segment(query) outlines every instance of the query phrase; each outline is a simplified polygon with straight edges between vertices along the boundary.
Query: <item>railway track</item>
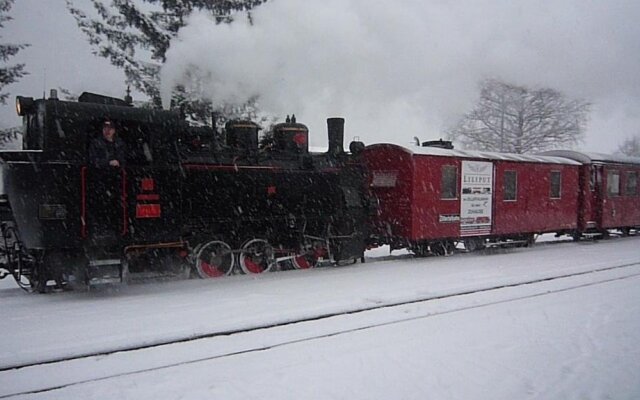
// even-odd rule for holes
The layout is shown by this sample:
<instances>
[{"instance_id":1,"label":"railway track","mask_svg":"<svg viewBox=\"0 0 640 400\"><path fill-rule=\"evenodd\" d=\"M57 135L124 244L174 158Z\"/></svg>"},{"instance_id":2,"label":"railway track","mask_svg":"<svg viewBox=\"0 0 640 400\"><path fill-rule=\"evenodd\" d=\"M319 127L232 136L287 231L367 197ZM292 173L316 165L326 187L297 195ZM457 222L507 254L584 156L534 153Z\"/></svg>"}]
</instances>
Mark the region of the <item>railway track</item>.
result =
<instances>
[{"instance_id":1,"label":"railway track","mask_svg":"<svg viewBox=\"0 0 640 400\"><path fill-rule=\"evenodd\" d=\"M339 312L324 313L310 317L241 329L221 331L178 339L110 351L105 351L43 361L3 367L0 371L0 389L0 399L54 391L72 386L143 373L272 349L284 346L396 324L426 318L563 292L640 276L640 261L596 268L585 271L555 275L512 283L434 296L425 296L410 300L394 302L377 302L373 299L372 305ZM68 376L61 380L46 382L50 372L64 368ZM7 382L25 382L20 387L8 388ZM323 322L332 320L331 327L324 327ZM95 369L96 364L105 364L105 369ZM172 353L170 357L158 356L164 353ZM87 372L87 368L94 368L93 372ZM140 362L131 362L132 357ZM176 348L180 355L176 357Z\"/></svg>"}]
</instances>

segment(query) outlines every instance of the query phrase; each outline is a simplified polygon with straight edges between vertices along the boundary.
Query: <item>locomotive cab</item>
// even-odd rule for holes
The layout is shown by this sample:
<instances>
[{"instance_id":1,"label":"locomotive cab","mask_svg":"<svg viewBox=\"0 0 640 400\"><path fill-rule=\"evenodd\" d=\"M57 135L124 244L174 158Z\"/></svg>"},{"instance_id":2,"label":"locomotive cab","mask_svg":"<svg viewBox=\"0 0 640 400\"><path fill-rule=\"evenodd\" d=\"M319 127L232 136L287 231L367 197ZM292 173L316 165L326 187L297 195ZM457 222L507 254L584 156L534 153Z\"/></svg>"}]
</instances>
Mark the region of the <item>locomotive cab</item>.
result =
<instances>
[{"instance_id":1,"label":"locomotive cab","mask_svg":"<svg viewBox=\"0 0 640 400\"><path fill-rule=\"evenodd\" d=\"M168 242L179 225L179 205L175 203L179 173L177 147L172 134L181 128L181 121L177 113L158 110L137 109L118 99L85 93L76 101L60 101L53 92L49 99L16 98L17 111L23 118L23 150L0 152L3 163L3 181L16 230L25 253L18 256L27 258L36 265L57 265L56 270L47 276L29 277L42 290L48 279L65 280L65 275L77 275L76 271L67 270L66 265L99 259L94 282L91 276L84 276L89 283L106 283L122 280L123 244L146 247ZM122 167L98 168L92 166L87 154L91 141L100 138L102 123L106 117L115 123L118 137L124 142L125 159Z\"/></svg>"}]
</instances>

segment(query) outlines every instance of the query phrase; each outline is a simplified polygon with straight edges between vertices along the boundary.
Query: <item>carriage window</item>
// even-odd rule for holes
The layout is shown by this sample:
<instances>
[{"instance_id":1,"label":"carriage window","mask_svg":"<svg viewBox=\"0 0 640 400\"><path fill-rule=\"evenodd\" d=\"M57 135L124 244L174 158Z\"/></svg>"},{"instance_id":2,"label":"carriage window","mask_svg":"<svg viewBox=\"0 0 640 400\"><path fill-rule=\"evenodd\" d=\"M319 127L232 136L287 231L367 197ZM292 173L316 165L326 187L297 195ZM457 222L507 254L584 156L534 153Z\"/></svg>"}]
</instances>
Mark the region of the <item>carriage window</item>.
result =
<instances>
[{"instance_id":1,"label":"carriage window","mask_svg":"<svg viewBox=\"0 0 640 400\"><path fill-rule=\"evenodd\" d=\"M637 180L638 176L637 172L633 171L635 172L628 172L626 178L626 187L625 194L629 196L634 196L638 194L637 185Z\"/></svg>"},{"instance_id":2,"label":"carriage window","mask_svg":"<svg viewBox=\"0 0 640 400\"><path fill-rule=\"evenodd\" d=\"M550 180L550 198L554 199L558 199L561 198L561 171L551 171Z\"/></svg>"},{"instance_id":3,"label":"carriage window","mask_svg":"<svg viewBox=\"0 0 640 400\"><path fill-rule=\"evenodd\" d=\"M517 198L517 171L505 171L504 175L503 190L503 201L515 201Z\"/></svg>"},{"instance_id":4,"label":"carriage window","mask_svg":"<svg viewBox=\"0 0 640 400\"><path fill-rule=\"evenodd\" d=\"M441 187L441 199L457 199L457 166L442 166Z\"/></svg>"},{"instance_id":5,"label":"carriage window","mask_svg":"<svg viewBox=\"0 0 640 400\"><path fill-rule=\"evenodd\" d=\"M611 196L620 196L620 175L619 171L608 171L607 178L607 193Z\"/></svg>"}]
</instances>

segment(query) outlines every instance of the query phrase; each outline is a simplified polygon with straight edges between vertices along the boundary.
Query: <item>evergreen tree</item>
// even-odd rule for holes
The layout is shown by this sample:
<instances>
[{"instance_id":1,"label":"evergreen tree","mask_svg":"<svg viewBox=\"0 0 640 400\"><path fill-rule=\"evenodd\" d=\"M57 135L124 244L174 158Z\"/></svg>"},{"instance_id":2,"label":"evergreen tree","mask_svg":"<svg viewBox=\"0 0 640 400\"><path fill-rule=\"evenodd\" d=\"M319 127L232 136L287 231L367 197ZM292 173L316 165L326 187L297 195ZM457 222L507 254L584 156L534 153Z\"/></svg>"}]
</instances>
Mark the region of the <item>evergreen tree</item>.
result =
<instances>
[{"instance_id":1,"label":"evergreen tree","mask_svg":"<svg viewBox=\"0 0 640 400\"><path fill-rule=\"evenodd\" d=\"M24 70L25 64L20 64L8 65L9 59L17 54L22 49L28 46L28 44L12 44L2 43L0 46L0 59L3 63L0 67L0 103L5 105L10 93L3 92L6 86L18 81L22 77L28 73ZM13 19L8 14L13 4L14 0L0 0L0 28L4 28L4 24Z\"/></svg>"},{"instance_id":2,"label":"evergreen tree","mask_svg":"<svg viewBox=\"0 0 640 400\"><path fill-rule=\"evenodd\" d=\"M8 62L10 58L14 56L21 50L28 46L28 44L16 44L0 43L0 59L2 63L0 66L0 104L5 104L10 94L4 91L8 85L14 83L27 74L24 63L9 65ZM19 142L21 129L17 127L0 129L0 148L5 149L5 148L19 146ZM15 0L0 0L0 28L4 28L4 24L13 19L8 15Z\"/></svg>"},{"instance_id":3,"label":"evergreen tree","mask_svg":"<svg viewBox=\"0 0 640 400\"><path fill-rule=\"evenodd\" d=\"M248 11L267 0L90 0L94 10L92 15L75 5L73 0L66 0L67 8L75 18L78 26L86 35L94 50L94 54L107 59L115 66L124 70L128 83L148 96L156 106L160 106L160 90L159 73L171 41L185 24L188 16L195 10L210 12L220 24L232 22L232 13L239 11ZM192 120L203 122L208 120L212 110L211 104L198 98L197 94L189 93L182 88L177 88L172 100L173 105L182 108Z\"/></svg>"}]
</instances>

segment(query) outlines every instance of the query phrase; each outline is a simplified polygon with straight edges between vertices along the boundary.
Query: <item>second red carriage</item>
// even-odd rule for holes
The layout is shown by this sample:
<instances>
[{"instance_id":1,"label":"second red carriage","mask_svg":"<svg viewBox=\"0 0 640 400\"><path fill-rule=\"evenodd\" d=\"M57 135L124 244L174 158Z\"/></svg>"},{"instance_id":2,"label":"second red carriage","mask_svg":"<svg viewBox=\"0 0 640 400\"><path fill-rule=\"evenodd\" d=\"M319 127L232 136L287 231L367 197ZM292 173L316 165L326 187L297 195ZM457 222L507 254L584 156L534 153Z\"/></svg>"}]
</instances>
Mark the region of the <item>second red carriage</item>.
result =
<instances>
[{"instance_id":1,"label":"second red carriage","mask_svg":"<svg viewBox=\"0 0 640 400\"><path fill-rule=\"evenodd\" d=\"M640 159L635 157L561 150L545 152L544 155L558 156L577 161L581 164L580 169L580 192L577 236L590 236L607 234L607 230L612 229L620 230L624 234L628 234L631 230L640 227L640 191L637 186L640 175Z\"/></svg>"}]
</instances>

